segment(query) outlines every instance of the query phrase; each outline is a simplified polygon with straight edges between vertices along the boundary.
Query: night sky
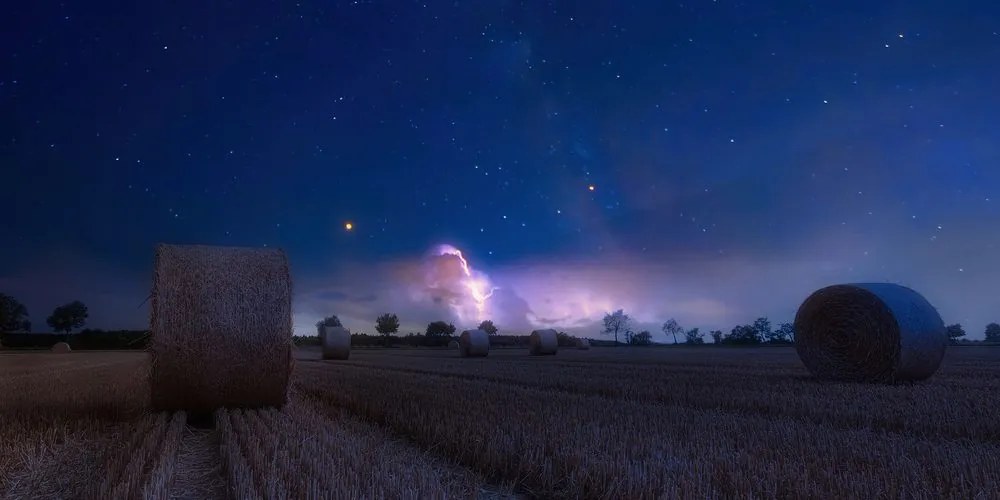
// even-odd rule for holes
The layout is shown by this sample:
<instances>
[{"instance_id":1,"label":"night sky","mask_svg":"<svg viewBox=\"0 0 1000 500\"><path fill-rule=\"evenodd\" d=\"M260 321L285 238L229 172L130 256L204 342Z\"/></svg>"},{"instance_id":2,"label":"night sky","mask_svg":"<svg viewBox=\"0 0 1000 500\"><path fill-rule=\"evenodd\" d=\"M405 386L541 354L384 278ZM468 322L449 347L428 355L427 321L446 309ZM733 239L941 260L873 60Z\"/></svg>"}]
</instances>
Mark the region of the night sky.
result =
<instances>
[{"instance_id":1,"label":"night sky","mask_svg":"<svg viewBox=\"0 0 1000 500\"><path fill-rule=\"evenodd\" d=\"M693 0L681 2L331 1L292 2L23 2L0 19L0 159L4 211L0 244L0 290L23 301L38 332L54 307L78 298L89 305L91 328L147 328L154 246L157 242L282 247L292 265L296 334L312 334L317 318L335 312L351 330L372 332L377 313L398 312L405 333L442 318L465 329L491 317L504 333L545 326L596 337L602 313L622 307L661 341L660 323L673 316L684 326L724 330L766 314L775 323L791 320L798 305L817 287L843 282L890 281L914 287L936 306L947 323L962 322L971 338L982 338L985 323L1000 320L1000 6L992 2L748 2Z\"/></svg>"}]
</instances>

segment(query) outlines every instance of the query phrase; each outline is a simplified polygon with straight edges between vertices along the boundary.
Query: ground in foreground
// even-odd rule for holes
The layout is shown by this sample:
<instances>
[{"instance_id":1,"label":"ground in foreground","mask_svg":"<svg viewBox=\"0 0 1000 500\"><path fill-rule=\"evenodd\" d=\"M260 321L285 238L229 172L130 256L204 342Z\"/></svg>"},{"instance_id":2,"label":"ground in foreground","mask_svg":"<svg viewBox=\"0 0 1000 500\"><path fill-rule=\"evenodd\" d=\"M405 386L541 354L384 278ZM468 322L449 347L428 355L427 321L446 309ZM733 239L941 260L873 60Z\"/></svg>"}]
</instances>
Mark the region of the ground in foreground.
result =
<instances>
[{"instance_id":1,"label":"ground in foreground","mask_svg":"<svg viewBox=\"0 0 1000 500\"><path fill-rule=\"evenodd\" d=\"M355 350L348 361L322 361L314 350L298 350L290 406L280 410L231 410L216 412L211 422L188 422L187 415L148 413L147 357L141 353L0 354L0 497L80 498L85 497L209 498L336 497L453 498L517 496L583 498L733 497L989 497L1000 488L1000 349L966 347L950 349L939 373L927 383L897 386L822 383L812 380L789 348L732 349L708 348L615 348L561 351L555 356L531 357L523 350L494 350L487 359L462 359L449 350L411 349Z\"/></svg>"}]
</instances>

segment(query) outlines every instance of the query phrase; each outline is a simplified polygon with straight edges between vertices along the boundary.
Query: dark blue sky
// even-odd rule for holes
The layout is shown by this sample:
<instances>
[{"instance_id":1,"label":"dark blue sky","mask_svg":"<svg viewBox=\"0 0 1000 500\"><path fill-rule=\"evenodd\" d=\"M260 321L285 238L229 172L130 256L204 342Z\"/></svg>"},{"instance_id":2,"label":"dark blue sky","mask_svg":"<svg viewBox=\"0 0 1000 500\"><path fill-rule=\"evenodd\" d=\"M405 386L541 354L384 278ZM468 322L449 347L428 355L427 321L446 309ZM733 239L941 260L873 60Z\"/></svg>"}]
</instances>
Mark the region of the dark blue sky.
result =
<instances>
[{"instance_id":1,"label":"dark blue sky","mask_svg":"<svg viewBox=\"0 0 1000 500\"><path fill-rule=\"evenodd\" d=\"M889 280L913 286L938 307L947 322L961 322L978 338L986 322L1000 320L1000 261L995 257L1000 239L1000 99L1000 6L987 2L734 2L721 0L682 2L407 2L28 2L0 21L0 153L5 207L0 254L0 290L23 300L38 330L53 307L77 298L89 304L94 327L144 327L148 311L138 306L149 293L153 248L157 242L283 247L290 255L296 286L296 326L303 334L321 314L339 313L350 328L368 331L377 312L398 311L406 329L443 317L467 327L488 316L509 331L547 325L593 334L602 312L622 307L649 329L674 316L684 325L726 329L764 314L786 322L811 290L830 283ZM473 270L456 272L456 258L433 258L440 243L460 248Z\"/></svg>"}]
</instances>

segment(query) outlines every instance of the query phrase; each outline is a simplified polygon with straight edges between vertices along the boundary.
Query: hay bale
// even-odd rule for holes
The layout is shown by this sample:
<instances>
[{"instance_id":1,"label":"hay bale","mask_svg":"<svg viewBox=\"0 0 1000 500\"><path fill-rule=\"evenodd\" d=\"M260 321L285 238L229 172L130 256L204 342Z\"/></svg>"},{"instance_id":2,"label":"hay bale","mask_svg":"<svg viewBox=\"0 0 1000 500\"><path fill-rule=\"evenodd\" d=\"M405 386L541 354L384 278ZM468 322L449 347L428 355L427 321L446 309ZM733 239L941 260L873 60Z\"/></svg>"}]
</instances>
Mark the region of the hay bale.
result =
<instances>
[{"instance_id":1,"label":"hay bale","mask_svg":"<svg viewBox=\"0 0 1000 500\"><path fill-rule=\"evenodd\" d=\"M462 357L484 357L488 356L490 345L489 335L484 330L467 330L463 331L459 339L459 350Z\"/></svg>"},{"instance_id":2,"label":"hay bale","mask_svg":"<svg viewBox=\"0 0 1000 500\"><path fill-rule=\"evenodd\" d=\"M342 327L332 327L324 326L321 340L322 348L322 359L329 360L345 360L349 359L351 347L351 335L350 331Z\"/></svg>"},{"instance_id":3,"label":"hay bale","mask_svg":"<svg viewBox=\"0 0 1000 500\"><path fill-rule=\"evenodd\" d=\"M149 349L152 354L150 376L151 404L155 410L183 410L191 412L207 412L223 407L254 408L286 404L292 362L291 280L286 253L277 249L239 248L190 245L159 245L156 249L151 307L151 336Z\"/></svg>"},{"instance_id":4,"label":"hay bale","mask_svg":"<svg viewBox=\"0 0 1000 500\"><path fill-rule=\"evenodd\" d=\"M50 351L54 353L67 353L72 351L72 350L69 344L65 342L58 342L51 347Z\"/></svg>"},{"instance_id":5,"label":"hay bale","mask_svg":"<svg viewBox=\"0 0 1000 500\"><path fill-rule=\"evenodd\" d=\"M455 340L453 340L448 343L448 347L451 349L458 349L459 347L459 342Z\"/></svg>"},{"instance_id":6,"label":"hay bale","mask_svg":"<svg viewBox=\"0 0 1000 500\"><path fill-rule=\"evenodd\" d=\"M936 309L920 294L903 286L885 283L832 285L816 291L806 299L797 312L794 325L796 350L807 369L818 378L832 380L884 382L915 381L929 378L940 366L947 342L945 326Z\"/></svg>"},{"instance_id":7,"label":"hay bale","mask_svg":"<svg viewBox=\"0 0 1000 500\"><path fill-rule=\"evenodd\" d=\"M589 340L584 338L577 338L575 344L576 344L576 348L580 350L589 350L591 346Z\"/></svg>"},{"instance_id":8,"label":"hay bale","mask_svg":"<svg viewBox=\"0 0 1000 500\"><path fill-rule=\"evenodd\" d=\"M544 330L536 330L532 331L529 337L529 353L532 355L556 355L558 348L558 341L557 332L551 328Z\"/></svg>"}]
</instances>

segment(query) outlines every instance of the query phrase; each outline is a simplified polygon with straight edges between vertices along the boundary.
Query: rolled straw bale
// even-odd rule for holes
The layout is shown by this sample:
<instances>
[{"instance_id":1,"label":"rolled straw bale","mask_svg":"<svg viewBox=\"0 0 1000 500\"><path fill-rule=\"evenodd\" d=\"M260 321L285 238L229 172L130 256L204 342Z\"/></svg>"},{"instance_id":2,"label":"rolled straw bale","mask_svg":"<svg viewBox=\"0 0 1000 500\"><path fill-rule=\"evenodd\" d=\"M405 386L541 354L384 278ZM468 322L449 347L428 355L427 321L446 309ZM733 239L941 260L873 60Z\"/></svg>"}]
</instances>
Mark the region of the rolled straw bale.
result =
<instances>
[{"instance_id":1,"label":"rolled straw bale","mask_svg":"<svg viewBox=\"0 0 1000 500\"><path fill-rule=\"evenodd\" d=\"M245 248L160 244L156 250L151 307L151 403L155 410L185 410L191 412L207 412L222 407L252 407L283 406L286 402L292 363L291 279L286 254L278 249Z\"/></svg>"},{"instance_id":2,"label":"rolled straw bale","mask_svg":"<svg viewBox=\"0 0 1000 500\"><path fill-rule=\"evenodd\" d=\"M459 342L455 340L453 340L448 343L448 347L451 349L458 349L459 347Z\"/></svg>"},{"instance_id":3,"label":"rolled straw bale","mask_svg":"<svg viewBox=\"0 0 1000 500\"><path fill-rule=\"evenodd\" d=\"M51 352L56 353L64 353L71 352L72 350L68 343L64 342L58 342L51 347Z\"/></svg>"},{"instance_id":4,"label":"rolled straw bale","mask_svg":"<svg viewBox=\"0 0 1000 500\"><path fill-rule=\"evenodd\" d=\"M817 378L833 380L883 382L927 380L939 368L945 351L947 336L944 324L936 309L920 294L906 287L885 283L835 285L820 289L809 296L799 308L794 323L796 349L804 365Z\"/></svg>"},{"instance_id":5,"label":"rolled straw bale","mask_svg":"<svg viewBox=\"0 0 1000 500\"><path fill-rule=\"evenodd\" d=\"M590 348L590 343L588 339L584 338L578 338L576 341L576 348L580 350L589 350Z\"/></svg>"},{"instance_id":6,"label":"rolled straw bale","mask_svg":"<svg viewBox=\"0 0 1000 500\"><path fill-rule=\"evenodd\" d=\"M488 356L490 345L489 335L484 330L467 330L462 332L459 339L459 350L462 357L484 357Z\"/></svg>"},{"instance_id":7,"label":"rolled straw bale","mask_svg":"<svg viewBox=\"0 0 1000 500\"><path fill-rule=\"evenodd\" d=\"M556 355L558 348L558 341L557 332L551 328L544 330L535 330L531 332L529 339L529 353L532 355Z\"/></svg>"},{"instance_id":8,"label":"rolled straw bale","mask_svg":"<svg viewBox=\"0 0 1000 500\"><path fill-rule=\"evenodd\" d=\"M342 327L336 327L324 326L322 338L322 358L330 360L345 360L349 359L351 347L351 335L350 331Z\"/></svg>"}]
</instances>

